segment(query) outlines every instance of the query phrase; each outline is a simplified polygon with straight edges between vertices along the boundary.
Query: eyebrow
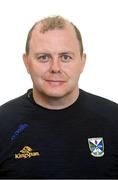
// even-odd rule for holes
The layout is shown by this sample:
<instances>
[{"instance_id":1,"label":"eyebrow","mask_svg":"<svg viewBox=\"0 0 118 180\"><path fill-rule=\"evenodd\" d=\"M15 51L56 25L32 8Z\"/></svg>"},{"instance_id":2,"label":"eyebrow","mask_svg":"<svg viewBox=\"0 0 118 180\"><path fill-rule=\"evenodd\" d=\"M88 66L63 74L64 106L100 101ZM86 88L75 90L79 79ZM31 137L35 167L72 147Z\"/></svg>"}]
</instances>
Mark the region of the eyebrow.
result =
<instances>
[{"instance_id":1,"label":"eyebrow","mask_svg":"<svg viewBox=\"0 0 118 180\"><path fill-rule=\"evenodd\" d=\"M60 52L59 55L61 55L70 54L74 56L75 55L74 52L68 51L64 51L66 52Z\"/></svg>"},{"instance_id":2,"label":"eyebrow","mask_svg":"<svg viewBox=\"0 0 118 180\"><path fill-rule=\"evenodd\" d=\"M45 55L50 55L50 53L46 52L37 52L39 53L35 53L34 56Z\"/></svg>"},{"instance_id":3,"label":"eyebrow","mask_svg":"<svg viewBox=\"0 0 118 180\"><path fill-rule=\"evenodd\" d=\"M71 51L64 51L57 53L60 55L66 54L70 54L75 55L75 53ZM35 53L35 56L46 54L48 55L52 54L50 52L42 51L43 52L39 52Z\"/></svg>"}]
</instances>

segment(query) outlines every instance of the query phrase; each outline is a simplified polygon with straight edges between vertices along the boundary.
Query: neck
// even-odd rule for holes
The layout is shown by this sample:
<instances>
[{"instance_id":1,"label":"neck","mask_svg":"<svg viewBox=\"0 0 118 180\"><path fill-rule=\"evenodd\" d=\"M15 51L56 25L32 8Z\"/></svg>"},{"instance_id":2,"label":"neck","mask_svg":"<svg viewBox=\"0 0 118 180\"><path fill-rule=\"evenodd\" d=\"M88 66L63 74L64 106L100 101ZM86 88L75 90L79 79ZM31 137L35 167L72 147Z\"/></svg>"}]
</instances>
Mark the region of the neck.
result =
<instances>
[{"instance_id":1,"label":"neck","mask_svg":"<svg viewBox=\"0 0 118 180\"><path fill-rule=\"evenodd\" d=\"M59 109L63 109L70 106L71 105L76 101L79 96L79 89L78 89L74 92L69 94L69 92L66 96L59 98L61 97L53 97L47 96L38 92L34 89L33 90L33 97L35 102L39 105L48 109L59 110Z\"/></svg>"}]
</instances>

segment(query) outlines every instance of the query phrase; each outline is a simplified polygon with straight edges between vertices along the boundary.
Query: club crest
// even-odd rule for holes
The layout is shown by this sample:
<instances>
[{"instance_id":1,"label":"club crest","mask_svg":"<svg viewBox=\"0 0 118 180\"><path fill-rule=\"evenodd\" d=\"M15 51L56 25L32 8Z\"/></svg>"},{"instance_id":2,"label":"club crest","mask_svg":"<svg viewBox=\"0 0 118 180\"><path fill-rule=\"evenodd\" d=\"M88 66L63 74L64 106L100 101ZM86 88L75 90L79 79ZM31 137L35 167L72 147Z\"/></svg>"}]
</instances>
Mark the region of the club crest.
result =
<instances>
[{"instance_id":1,"label":"club crest","mask_svg":"<svg viewBox=\"0 0 118 180\"><path fill-rule=\"evenodd\" d=\"M104 142L102 137L98 137L96 138L88 138L88 142L90 151L91 151L91 155L95 157L102 157L104 154Z\"/></svg>"}]
</instances>

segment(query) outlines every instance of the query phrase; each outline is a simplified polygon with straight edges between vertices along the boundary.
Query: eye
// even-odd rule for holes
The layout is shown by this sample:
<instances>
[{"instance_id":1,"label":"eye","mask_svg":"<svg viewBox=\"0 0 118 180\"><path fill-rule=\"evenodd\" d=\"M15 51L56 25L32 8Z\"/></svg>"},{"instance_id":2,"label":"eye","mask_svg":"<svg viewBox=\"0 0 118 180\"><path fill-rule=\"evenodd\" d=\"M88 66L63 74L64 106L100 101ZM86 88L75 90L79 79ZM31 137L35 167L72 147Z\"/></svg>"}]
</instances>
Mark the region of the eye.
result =
<instances>
[{"instance_id":1,"label":"eye","mask_svg":"<svg viewBox=\"0 0 118 180\"><path fill-rule=\"evenodd\" d=\"M43 63L48 62L50 58L51 57L47 54L42 54L44 55L40 55L37 57L38 61L42 62Z\"/></svg>"},{"instance_id":2,"label":"eye","mask_svg":"<svg viewBox=\"0 0 118 180\"><path fill-rule=\"evenodd\" d=\"M73 58L69 55L65 54L61 56L61 61L66 63L67 62L68 62Z\"/></svg>"}]
</instances>

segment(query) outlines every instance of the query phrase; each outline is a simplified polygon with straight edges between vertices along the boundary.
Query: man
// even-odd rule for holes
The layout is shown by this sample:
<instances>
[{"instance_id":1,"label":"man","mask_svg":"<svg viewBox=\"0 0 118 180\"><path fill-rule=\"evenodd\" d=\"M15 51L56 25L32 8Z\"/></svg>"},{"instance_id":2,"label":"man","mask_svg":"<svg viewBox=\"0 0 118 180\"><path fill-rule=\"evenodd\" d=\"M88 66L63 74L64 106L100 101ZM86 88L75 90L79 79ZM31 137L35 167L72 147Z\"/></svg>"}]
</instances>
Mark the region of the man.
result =
<instances>
[{"instance_id":1,"label":"man","mask_svg":"<svg viewBox=\"0 0 118 180\"><path fill-rule=\"evenodd\" d=\"M46 18L36 23L29 32L26 44L26 52L23 56L23 59L28 72L30 74L33 84L33 89L28 90L26 94L1 106L0 111L0 178L26 178L57 179L66 178L70 179L79 178L109 178L113 179L118 178L118 110L118 105L108 100L88 93L80 89L79 88L78 81L85 65L86 57L83 51L83 47L81 35L76 26L63 18L59 16L55 16Z\"/></svg>"}]
</instances>

